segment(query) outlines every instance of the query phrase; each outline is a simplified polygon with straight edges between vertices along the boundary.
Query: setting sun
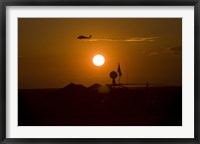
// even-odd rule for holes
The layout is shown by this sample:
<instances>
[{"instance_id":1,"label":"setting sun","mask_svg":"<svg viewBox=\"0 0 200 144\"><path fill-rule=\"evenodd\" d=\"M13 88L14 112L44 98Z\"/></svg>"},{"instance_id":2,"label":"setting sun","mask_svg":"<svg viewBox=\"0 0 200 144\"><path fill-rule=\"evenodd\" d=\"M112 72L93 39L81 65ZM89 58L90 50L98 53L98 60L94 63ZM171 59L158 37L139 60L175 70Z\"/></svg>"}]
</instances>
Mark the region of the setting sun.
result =
<instances>
[{"instance_id":1,"label":"setting sun","mask_svg":"<svg viewBox=\"0 0 200 144\"><path fill-rule=\"evenodd\" d=\"M95 55L93 58L93 64L97 66L102 66L104 64L105 60L103 56L98 54L99 55Z\"/></svg>"}]
</instances>

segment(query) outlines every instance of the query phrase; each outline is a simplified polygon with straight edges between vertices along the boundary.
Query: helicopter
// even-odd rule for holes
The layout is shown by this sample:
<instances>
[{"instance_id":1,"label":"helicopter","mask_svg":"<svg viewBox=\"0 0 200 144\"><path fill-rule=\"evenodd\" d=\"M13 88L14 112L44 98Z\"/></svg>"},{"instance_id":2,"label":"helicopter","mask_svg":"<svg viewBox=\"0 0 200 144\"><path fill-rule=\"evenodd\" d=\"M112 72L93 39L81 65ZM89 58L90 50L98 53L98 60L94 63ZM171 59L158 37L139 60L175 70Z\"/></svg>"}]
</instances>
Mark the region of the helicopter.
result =
<instances>
[{"instance_id":1,"label":"helicopter","mask_svg":"<svg viewBox=\"0 0 200 144\"><path fill-rule=\"evenodd\" d=\"M89 39L93 36L91 34L89 37L82 35L81 35L76 38L81 39Z\"/></svg>"}]
</instances>

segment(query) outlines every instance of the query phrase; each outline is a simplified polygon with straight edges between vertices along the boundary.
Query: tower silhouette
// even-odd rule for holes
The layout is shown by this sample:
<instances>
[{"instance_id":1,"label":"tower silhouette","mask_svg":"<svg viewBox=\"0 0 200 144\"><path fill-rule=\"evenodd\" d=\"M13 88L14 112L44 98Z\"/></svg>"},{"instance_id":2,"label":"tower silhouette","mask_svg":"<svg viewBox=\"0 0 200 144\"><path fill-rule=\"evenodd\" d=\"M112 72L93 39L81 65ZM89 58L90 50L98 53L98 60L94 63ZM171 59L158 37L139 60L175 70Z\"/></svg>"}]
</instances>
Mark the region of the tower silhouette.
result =
<instances>
[{"instance_id":1,"label":"tower silhouette","mask_svg":"<svg viewBox=\"0 0 200 144\"><path fill-rule=\"evenodd\" d=\"M114 87L116 83L115 79L116 79L118 75L117 72L113 71L111 73L110 71L110 76L112 80L112 84Z\"/></svg>"}]
</instances>

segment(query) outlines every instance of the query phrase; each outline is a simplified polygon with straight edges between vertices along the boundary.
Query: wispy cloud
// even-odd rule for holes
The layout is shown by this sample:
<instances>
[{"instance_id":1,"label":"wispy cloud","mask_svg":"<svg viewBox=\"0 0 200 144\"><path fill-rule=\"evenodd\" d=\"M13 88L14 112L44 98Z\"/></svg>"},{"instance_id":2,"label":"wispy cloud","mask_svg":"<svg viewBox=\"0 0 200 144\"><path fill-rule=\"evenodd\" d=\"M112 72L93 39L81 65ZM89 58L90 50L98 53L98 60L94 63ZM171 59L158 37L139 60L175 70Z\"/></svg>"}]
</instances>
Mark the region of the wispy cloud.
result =
<instances>
[{"instance_id":1,"label":"wispy cloud","mask_svg":"<svg viewBox=\"0 0 200 144\"><path fill-rule=\"evenodd\" d=\"M111 41L112 43L112 41L116 42L120 41L118 42L151 42L155 41L158 37L142 37L144 38L138 37L140 38L95 38L87 39L83 39L83 41Z\"/></svg>"},{"instance_id":2,"label":"wispy cloud","mask_svg":"<svg viewBox=\"0 0 200 144\"><path fill-rule=\"evenodd\" d=\"M150 55L148 56L152 56L160 54L157 52L152 52L148 54Z\"/></svg>"},{"instance_id":3,"label":"wispy cloud","mask_svg":"<svg viewBox=\"0 0 200 144\"><path fill-rule=\"evenodd\" d=\"M171 47L167 48L167 51L175 55L180 55L182 52L182 47L180 46L176 46L178 47Z\"/></svg>"}]
</instances>

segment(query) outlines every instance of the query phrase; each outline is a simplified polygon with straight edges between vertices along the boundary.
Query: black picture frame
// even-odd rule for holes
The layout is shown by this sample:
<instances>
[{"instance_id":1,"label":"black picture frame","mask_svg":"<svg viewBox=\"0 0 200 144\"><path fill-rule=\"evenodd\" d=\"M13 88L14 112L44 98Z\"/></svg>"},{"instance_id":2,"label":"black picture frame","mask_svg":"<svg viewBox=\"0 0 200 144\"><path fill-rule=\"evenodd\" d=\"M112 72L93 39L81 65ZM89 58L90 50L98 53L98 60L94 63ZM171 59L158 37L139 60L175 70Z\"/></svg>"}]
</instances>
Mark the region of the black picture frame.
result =
<instances>
[{"instance_id":1,"label":"black picture frame","mask_svg":"<svg viewBox=\"0 0 200 144\"><path fill-rule=\"evenodd\" d=\"M99 0L0 0L0 142L8 144L18 144L33 143L44 144L51 143L49 144L57 143L55 144L64 143L96 143L101 144L99 143L108 144L114 143L129 144L141 144L145 143L151 144L155 144L159 143L164 144L200 144L200 111L199 84L200 80L199 76L200 68L199 64L200 58L200 49L199 51L200 45L200 0L105 0L107 1ZM54 139L54 138L50 139L44 138L30 138L32 139L22 138L18 139L14 138L6 138L6 6L64 6L62 5L71 6L194 6L195 10L195 31L194 29L195 35L195 52L194 56L195 60L195 94L194 109L195 113L194 122L195 126L194 133L195 134L194 138L124 138L118 138L120 139L112 138L107 139L105 138L84 138L86 139L81 138L77 139L71 138Z\"/></svg>"}]
</instances>

